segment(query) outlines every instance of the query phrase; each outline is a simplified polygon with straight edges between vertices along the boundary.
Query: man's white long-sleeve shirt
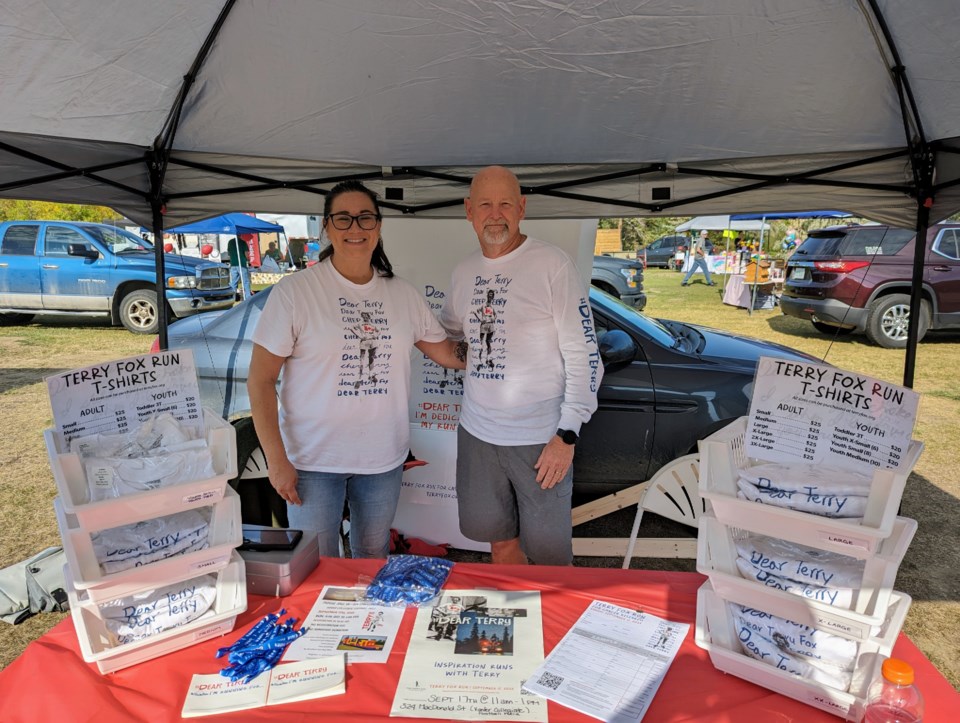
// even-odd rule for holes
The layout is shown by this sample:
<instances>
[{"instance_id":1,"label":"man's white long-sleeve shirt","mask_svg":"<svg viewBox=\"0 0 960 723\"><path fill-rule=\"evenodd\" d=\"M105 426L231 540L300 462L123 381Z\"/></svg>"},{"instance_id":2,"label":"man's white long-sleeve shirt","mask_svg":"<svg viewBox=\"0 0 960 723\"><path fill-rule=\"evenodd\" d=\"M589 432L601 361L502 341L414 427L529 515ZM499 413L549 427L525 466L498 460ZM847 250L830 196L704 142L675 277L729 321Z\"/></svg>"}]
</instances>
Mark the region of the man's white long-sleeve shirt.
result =
<instances>
[{"instance_id":1,"label":"man's white long-sleeve shirt","mask_svg":"<svg viewBox=\"0 0 960 723\"><path fill-rule=\"evenodd\" d=\"M587 289L571 258L561 249L530 237L509 254L491 260L478 251L461 262L453 272L451 289L440 320L451 335L464 337L470 345L464 381L464 400L459 423L474 436L489 443L507 446L547 443L560 427L578 432L597 407L597 393L603 374Z\"/></svg>"}]
</instances>

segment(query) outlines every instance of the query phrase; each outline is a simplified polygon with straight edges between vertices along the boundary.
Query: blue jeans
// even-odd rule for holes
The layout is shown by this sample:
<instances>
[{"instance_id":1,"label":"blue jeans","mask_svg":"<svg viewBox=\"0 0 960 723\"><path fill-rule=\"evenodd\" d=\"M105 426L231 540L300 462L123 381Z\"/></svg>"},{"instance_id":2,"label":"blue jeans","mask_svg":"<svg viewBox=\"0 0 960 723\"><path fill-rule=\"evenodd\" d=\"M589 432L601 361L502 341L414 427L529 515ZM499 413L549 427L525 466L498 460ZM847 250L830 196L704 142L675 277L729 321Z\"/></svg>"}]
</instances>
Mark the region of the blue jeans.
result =
<instances>
[{"instance_id":1,"label":"blue jeans","mask_svg":"<svg viewBox=\"0 0 960 723\"><path fill-rule=\"evenodd\" d=\"M241 298L244 299L250 298L252 291L250 278L249 267L243 266L230 266L230 284L236 288L238 280L242 280L242 285Z\"/></svg>"},{"instance_id":2,"label":"blue jeans","mask_svg":"<svg viewBox=\"0 0 960 723\"><path fill-rule=\"evenodd\" d=\"M706 260L704 257L698 257L700 256L694 258L694 260L682 282L685 285L698 269L702 270L707 284L713 284Z\"/></svg>"},{"instance_id":3,"label":"blue jeans","mask_svg":"<svg viewBox=\"0 0 960 723\"><path fill-rule=\"evenodd\" d=\"M345 499L349 502L350 518L350 547L353 558L386 558L389 552L390 530L396 511L400 494L403 465L381 474L357 474L298 471L297 489L302 505L287 504L289 528L318 532L320 556L339 557L340 534Z\"/></svg>"}]
</instances>

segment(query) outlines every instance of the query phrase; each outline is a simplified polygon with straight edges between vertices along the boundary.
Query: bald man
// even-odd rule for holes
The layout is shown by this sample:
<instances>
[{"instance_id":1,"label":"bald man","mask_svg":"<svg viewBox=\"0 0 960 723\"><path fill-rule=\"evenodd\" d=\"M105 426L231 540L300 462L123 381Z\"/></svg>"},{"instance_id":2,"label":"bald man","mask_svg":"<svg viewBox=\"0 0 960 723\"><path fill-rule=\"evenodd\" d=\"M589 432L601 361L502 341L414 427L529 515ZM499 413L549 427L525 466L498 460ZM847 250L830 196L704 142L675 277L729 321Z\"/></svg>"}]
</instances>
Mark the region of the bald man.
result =
<instances>
[{"instance_id":1,"label":"bald man","mask_svg":"<svg viewBox=\"0 0 960 723\"><path fill-rule=\"evenodd\" d=\"M574 451L581 425L587 422L597 406L596 393L603 376L586 286L570 256L556 246L528 237L519 230L526 206L516 176L506 168L494 166L481 170L474 178L464 207L477 235L480 249L457 265L441 319L450 334L467 339L471 353L464 376L464 398L458 432L457 488L461 532L468 538L490 543L493 563L570 565L572 561L571 501Z\"/></svg>"}]
</instances>

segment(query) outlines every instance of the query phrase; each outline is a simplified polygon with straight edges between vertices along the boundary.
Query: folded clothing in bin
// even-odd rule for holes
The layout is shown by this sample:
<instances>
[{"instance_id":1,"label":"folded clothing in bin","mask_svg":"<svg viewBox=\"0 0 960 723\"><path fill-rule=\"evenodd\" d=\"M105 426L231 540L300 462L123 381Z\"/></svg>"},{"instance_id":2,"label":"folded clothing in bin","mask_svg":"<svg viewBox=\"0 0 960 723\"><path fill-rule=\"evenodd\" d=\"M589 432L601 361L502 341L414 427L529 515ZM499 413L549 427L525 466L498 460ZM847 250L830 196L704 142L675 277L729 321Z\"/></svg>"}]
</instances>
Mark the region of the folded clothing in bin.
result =
<instances>
[{"instance_id":1,"label":"folded clothing in bin","mask_svg":"<svg viewBox=\"0 0 960 723\"><path fill-rule=\"evenodd\" d=\"M137 458L97 457L85 459L84 464L89 490L89 501L93 502L156 489L162 487L213 477L215 473L211 454L208 448L161 453Z\"/></svg>"},{"instance_id":2,"label":"folded clothing in bin","mask_svg":"<svg viewBox=\"0 0 960 723\"><path fill-rule=\"evenodd\" d=\"M88 502L96 502L134 493L152 490L162 486L209 478L215 475L211 451L199 428L179 422L168 411L148 418L134 431L115 434L99 434L73 439L70 450L82 458L88 489Z\"/></svg>"},{"instance_id":3,"label":"folded clothing in bin","mask_svg":"<svg viewBox=\"0 0 960 723\"><path fill-rule=\"evenodd\" d=\"M731 603L730 608L734 621L738 639L744 652L751 657L815 682L845 691L849 689L858 650L855 642L751 608Z\"/></svg>"},{"instance_id":4,"label":"folded clothing in bin","mask_svg":"<svg viewBox=\"0 0 960 723\"><path fill-rule=\"evenodd\" d=\"M116 599L98 606L106 628L115 635L120 645L143 639L189 623L199 618L210 609L216 599L216 576L210 574Z\"/></svg>"},{"instance_id":5,"label":"folded clothing in bin","mask_svg":"<svg viewBox=\"0 0 960 723\"><path fill-rule=\"evenodd\" d=\"M70 445L70 451L84 457L138 457L147 455L156 450L179 450L206 444L197 426L182 424L169 411L146 418L135 431L112 434L97 434L74 438Z\"/></svg>"},{"instance_id":6,"label":"folded clothing in bin","mask_svg":"<svg viewBox=\"0 0 960 723\"><path fill-rule=\"evenodd\" d=\"M209 512L201 509L194 509L104 530L90 536L96 558L103 574L111 574L172 557L207 548L210 526Z\"/></svg>"},{"instance_id":7,"label":"folded clothing in bin","mask_svg":"<svg viewBox=\"0 0 960 723\"><path fill-rule=\"evenodd\" d=\"M738 482L738 497L749 500L827 517L840 518L862 518L866 509L872 476L834 467L796 464L765 463L742 469Z\"/></svg>"},{"instance_id":8,"label":"folded clothing in bin","mask_svg":"<svg viewBox=\"0 0 960 723\"><path fill-rule=\"evenodd\" d=\"M854 594L861 588L865 562L847 556L761 535L751 534L735 542L737 553L737 568L742 577L755 580L765 585L811 599L849 609L853 602Z\"/></svg>"}]
</instances>

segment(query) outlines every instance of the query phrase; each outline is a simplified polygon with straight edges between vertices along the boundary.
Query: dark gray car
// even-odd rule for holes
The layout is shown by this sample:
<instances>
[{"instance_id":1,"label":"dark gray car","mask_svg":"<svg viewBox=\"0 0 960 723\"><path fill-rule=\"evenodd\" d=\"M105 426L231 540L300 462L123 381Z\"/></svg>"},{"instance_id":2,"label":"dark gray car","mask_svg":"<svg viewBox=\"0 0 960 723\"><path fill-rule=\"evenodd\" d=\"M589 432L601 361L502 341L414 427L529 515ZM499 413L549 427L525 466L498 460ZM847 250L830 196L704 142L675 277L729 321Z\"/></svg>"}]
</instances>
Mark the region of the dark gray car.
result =
<instances>
[{"instance_id":1,"label":"dark gray car","mask_svg":"<svg viewBox=\"0 0 960 723\"><path fill-rule=\"evenodd\" d=\"M680 456L696 451L697 441L748 412L757 361L762 355L808 361L819 360L787 347L685 323L654 319L592 287L589 295L606 370L599 393L599 409L583 429L576 449L575 484L578 493L609 493L647 480L663 465ZM264 477L265 463L250 420L246 381L252 346L250 338L269 293L269 289L225 312L214 312L178 321L169 327L169 348L191 348L196 360L203 403L234 422L238 430L238 462L246 477Z\"/></svg>"},{"instance_id":2,"label":"dark gray car","mask_svg":"<svg viewBox=\"0 0 960 723\"><path fill-rule=\"evenodd\" d=\"M647 268L659 267L679 270L682 265L682 257L678 260L676 255L685 253L691 240L685 235L668 235L655 240L637 252L637 259L644 262ZM708 240L705 245L706 254L712 254L713 244Z\"/></svg>"}]
</instances>

